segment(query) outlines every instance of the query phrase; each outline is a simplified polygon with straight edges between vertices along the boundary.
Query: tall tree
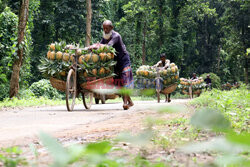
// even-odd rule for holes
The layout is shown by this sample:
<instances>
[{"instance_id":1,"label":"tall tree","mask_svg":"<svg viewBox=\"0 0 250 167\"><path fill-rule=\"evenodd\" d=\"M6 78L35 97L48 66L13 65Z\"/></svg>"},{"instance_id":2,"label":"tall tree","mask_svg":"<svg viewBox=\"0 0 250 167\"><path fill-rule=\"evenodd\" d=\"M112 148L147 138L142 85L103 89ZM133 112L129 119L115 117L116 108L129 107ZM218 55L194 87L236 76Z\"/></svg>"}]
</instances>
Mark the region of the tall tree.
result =
<instances>
[{"instance_id":1,"label":"tall tree","mask_svg":"<svg viewBox=\"0 0 250 167\"><path fill-rule=\"evenodd\" d=\"M29 4L29 0L20 0L19 20L18 25L18 47L17 54L18 58L14 61L12 75L11 74L10 87L10 97L16 96L18 94L19 86L19 78L20 72L24 57L24 38L26 26L28 20Z\"/></svg>"},{"instance_id":2,"label":"tall tree","mask_svg":"<svg viewBox=\"0 0 250 167\"><path fill-rule=\"evenodd\" d=\"M85 45L88 46L90 45L91 39L91 29L92 13L91 0L86 0L87 15L86 18L86 36Z\"/></svg>"}]
</instances>

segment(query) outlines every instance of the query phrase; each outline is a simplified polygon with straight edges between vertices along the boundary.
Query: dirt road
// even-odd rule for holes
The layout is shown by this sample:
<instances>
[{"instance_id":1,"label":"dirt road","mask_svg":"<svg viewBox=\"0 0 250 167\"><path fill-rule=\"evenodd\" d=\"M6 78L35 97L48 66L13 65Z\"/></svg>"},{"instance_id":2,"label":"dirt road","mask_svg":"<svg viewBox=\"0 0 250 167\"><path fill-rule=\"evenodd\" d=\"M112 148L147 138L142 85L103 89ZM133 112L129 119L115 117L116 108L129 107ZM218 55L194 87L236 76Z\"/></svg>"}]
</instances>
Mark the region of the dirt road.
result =
<instances>
[{"instance_id":1,"label":"dirt road","mask_svg":"<svg viewBox=\"0 0 250 167\"><path fill-rule=\"evenodd\" d=\"M109 135L113 132L115 133L122 130L133 129L134 123L139 124L141 119L146 117L149 114L155 113L158 107L173 105L180 105L184 104L189 100L172 100L172 103L164 103L163 100L160 104L155 101L139 101L135 102L135 106L126 111L122 109L122 103L110 103L103 105L93 105L90 110L85 110L82 104L75 106L75 110L72 112L67 112L66 106L55 106L37 107L18 109L11 109L3 111L0 111L0 147L6 147L16 145L22 145L27 144L36 140L38 135L41 131L52 134L54 136L60 138L71 138L79 136L92 137L95 132L102 132L102 135L105 135L105 131L109 131Z\"/></svg>"}]
</instances>

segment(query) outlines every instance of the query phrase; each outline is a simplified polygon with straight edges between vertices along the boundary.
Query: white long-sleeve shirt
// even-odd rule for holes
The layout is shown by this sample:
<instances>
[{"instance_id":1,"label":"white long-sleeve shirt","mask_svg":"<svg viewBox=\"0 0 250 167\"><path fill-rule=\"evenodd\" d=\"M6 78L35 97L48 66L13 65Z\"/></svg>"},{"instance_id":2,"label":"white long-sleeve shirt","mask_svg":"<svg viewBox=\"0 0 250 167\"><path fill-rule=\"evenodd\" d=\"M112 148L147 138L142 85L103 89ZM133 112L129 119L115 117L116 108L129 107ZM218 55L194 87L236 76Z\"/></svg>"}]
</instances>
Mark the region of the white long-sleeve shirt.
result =
<instances>
[{"instance_id":1,"label":"white long-sleeve shirt","mask_svg":"<svg viewBox=\"0 0 250 167\"><path fill-rule=\"evenodd\" d=\"M166 59L165 61L165 65L164 67L162 61L160 61L152 67L155 67L153 68L159 67L163 67L165 69L169 67L170 65L170 60Z\"/></svg>"}]
</instances>

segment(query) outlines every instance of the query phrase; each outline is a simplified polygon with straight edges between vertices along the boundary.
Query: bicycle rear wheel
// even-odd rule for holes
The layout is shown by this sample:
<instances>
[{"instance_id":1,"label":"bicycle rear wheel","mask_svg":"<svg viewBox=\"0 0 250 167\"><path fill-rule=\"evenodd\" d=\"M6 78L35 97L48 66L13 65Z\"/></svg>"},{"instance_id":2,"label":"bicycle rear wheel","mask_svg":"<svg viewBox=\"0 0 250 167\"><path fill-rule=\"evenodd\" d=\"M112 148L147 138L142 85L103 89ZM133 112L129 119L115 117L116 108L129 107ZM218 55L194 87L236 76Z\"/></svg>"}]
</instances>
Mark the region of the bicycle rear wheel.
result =
<instances>
[{"instance_id":1,"label":"bicycle rear wheel","mask_svg":"<svg viewBox=\"0 0 250 167\"><path fill-rule=\"evenodd\" d=\"M84 106L86 109L90 109L93 101L93 95L94 97L93 93L89 92L83 92L82 95L83 102Z\"/></svg>"},{"instance_id":2,"label":"bicycle rear wheel","mask_svg":"<svg viewBox=\"0 0 250 167\"><path fill-rule=\"evenodd\" d=\"M72 111L74 108L76 95L77 91L76 88L77 90L76 83L76 75L74 70L72 69L70 69L70 70L67 77L66 86L66 103L67 109L68 111Z\"/></svg>"}]
</instances>

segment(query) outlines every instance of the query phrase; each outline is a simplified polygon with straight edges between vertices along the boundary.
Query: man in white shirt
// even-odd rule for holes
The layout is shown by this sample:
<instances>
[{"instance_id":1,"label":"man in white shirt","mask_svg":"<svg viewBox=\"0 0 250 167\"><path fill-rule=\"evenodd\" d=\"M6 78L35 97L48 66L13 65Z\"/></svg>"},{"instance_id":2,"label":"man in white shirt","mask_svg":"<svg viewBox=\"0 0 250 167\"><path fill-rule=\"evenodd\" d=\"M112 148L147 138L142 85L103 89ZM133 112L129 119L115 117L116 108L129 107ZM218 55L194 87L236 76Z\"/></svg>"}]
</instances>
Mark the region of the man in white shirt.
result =
<instances>
[{"instance_id":1,"label":"man in white shirt","mask_svg":"<svg viewBox=\"0 0 250 167\"><path fill-rule=\"evenodd\" d=\"M165 53L164 53L160 55L160 61L152 67L155 67L153 68L160 67L161 67L165 69L169 67L170 65L170 60L166 59L166 57Z\"/></svg>"}]
</instances>

